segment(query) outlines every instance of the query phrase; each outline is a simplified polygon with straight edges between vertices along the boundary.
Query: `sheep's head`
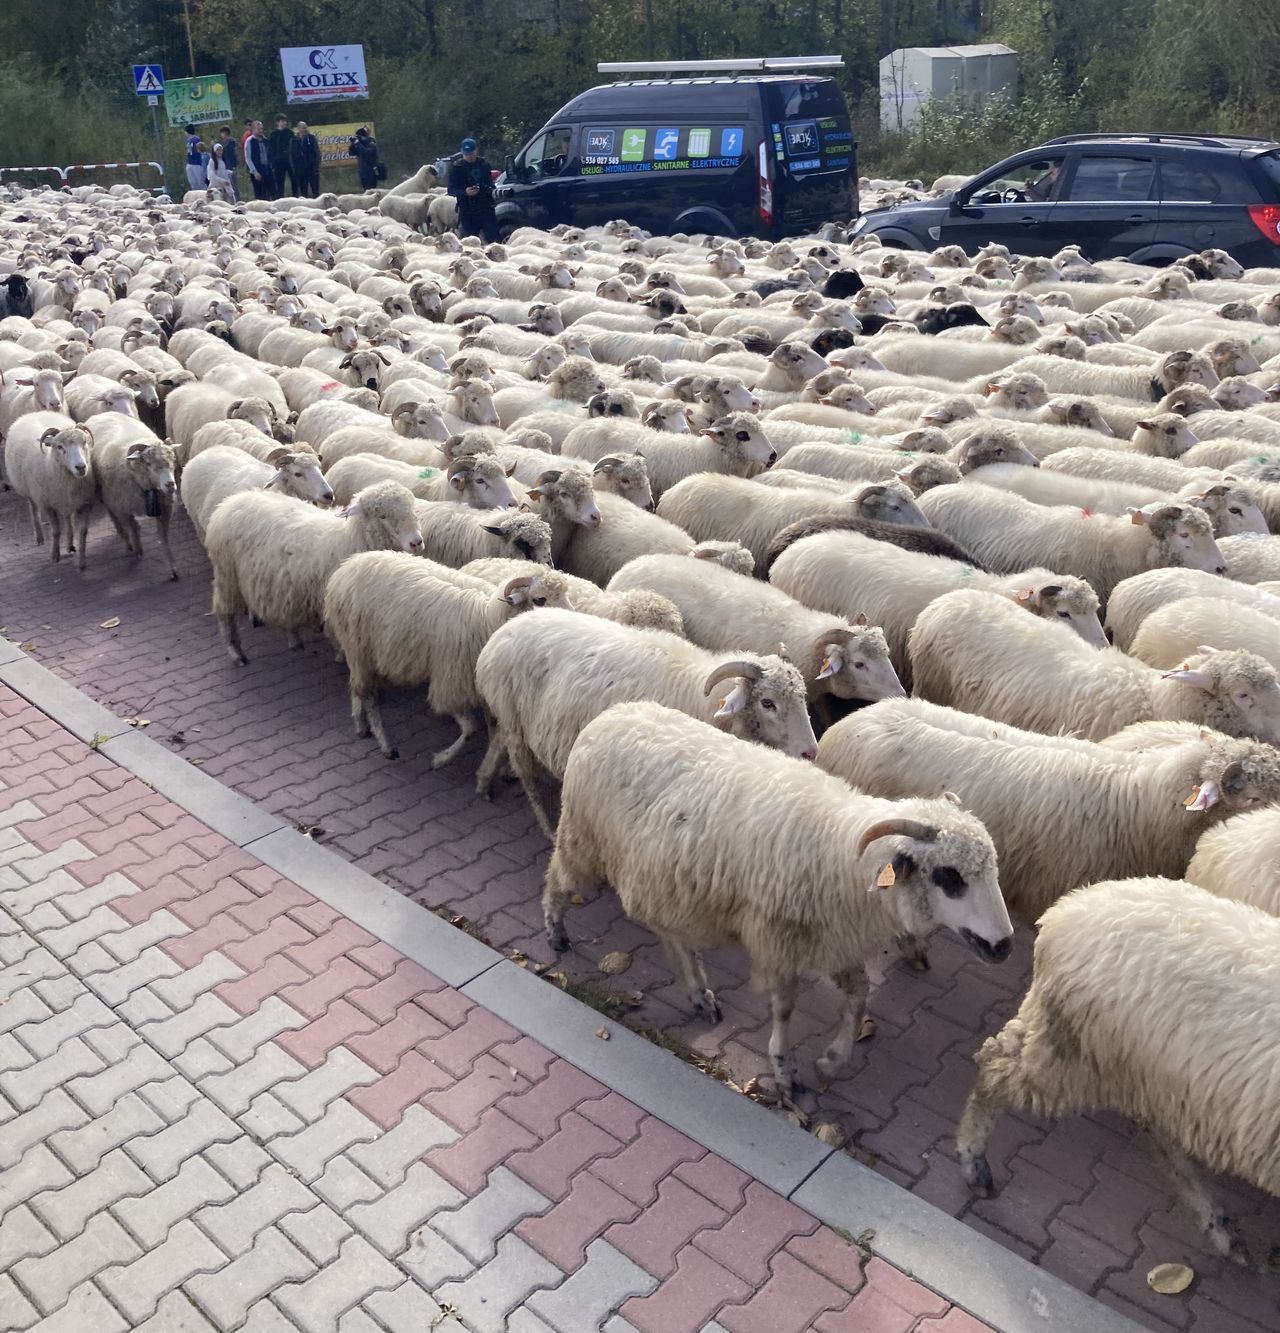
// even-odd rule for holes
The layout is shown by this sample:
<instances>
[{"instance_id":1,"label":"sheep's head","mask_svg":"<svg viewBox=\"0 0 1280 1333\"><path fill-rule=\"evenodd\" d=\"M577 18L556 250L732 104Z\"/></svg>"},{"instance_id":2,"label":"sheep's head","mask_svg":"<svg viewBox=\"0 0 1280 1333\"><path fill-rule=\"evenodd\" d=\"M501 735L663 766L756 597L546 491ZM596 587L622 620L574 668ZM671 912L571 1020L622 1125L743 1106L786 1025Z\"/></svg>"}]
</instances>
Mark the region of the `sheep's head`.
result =
<instances>
[{"instance_id":1,"label":"sheep's head","mask_svg":"<svg viewBox=\"0 0 1280 1333\"><path fill-rule=\"evenodd\" d=\"M452 400L454 413L465 421L476 425L498 427L500 422L492 397L492 387L486 380L473 380L460 381L452 386Z\"/></svg>"},{"instance_id":2,"label":"sheep's head","mask_svg":"<svg viewBox=\"0 0 1280 1333\"><path fill-rule=\"evenodd\" d=\"M721 279L726 279L745 274L745 264L740 256L729 250L722 248L710 251L707 257L707 263L713 275Z\"/></svg>"},{"instance_id":3,"label":"sheep's head","mask_svg":"<svg viewBox=\"0 0 1280 1333\"><path fill-rule=\"evenodd\" d=\"M614 276L603 280L596 285L595 294L600 299L626 304L631 302L633 295L632 289L619 277Z\"/></svg>"},{"instance_id":4,"label":"sheep's head","mask_svg":"<svg viewBox=\"0 0 1280 1333\"><path fill-rule=\"evenodd\" d=\"M149 408L156 408L161 404L155 377L146 371L129 369L123 372L120 377L121 383L134 392L135 402Z\"/></svg>"},{"instance_id":5,"label":"sheep's head","mask_svg":"<svg viewBox=\"0 0 1280 1333\"><path fill-rule=\"evenodd\" d=\"M896 916L904 932L924 938L936 927L950 927L983 962L1001 962L1010 955L1013 937L1012 927L998 881L995 847L987 830L973 815L959 808L958 798L946 792L940 798L917 798L894 803L894 813L863 828L856 846L856 877L868 891L877 893Z\"/></svg>"},{"instance_id":6,"label":"sheep's head","mask_svg":"<svg viewBox=\"0 0 1280 1333\"><path fill-rule=\"evenodd\" d=\"M639 303L647 307L656 320L670 320L673 316L687 313L687 309L676 293L663 287L654 290Z\"/></svg>"},{"instance_id":7,"label":"sheep's head","mask_svg":"<svg viewBox=\"0 0 1280 1333\"><path fill-rule=\"evenodd\" d=\"M622 374L624 379L661 385L665 383L665 374L660 360L655 356L646 354L630 358L622 365Z\"/></svg>"},{"instance_id":8,"label":"sheep's head","mask_svg":"<svg viewBox=\"0 0 1280 1333\"><path fill-rule=\"evenodd\" d=\"M724 661L714 668L704 684L704 696L712 696L717 686L728 685L709 719L713 724L743 739L766 745L798 758L813 760L817 747L806 706L806 688L801 674L791 662L774 655L745 655L741 658Z\"/></svg>"},{"instance_id":9,"label":"sheep's head","mask_svg":"<svg viewBox=\"0 0 1280 1333\"><path fill-rule=\"evenodd\" d=\"M1265 748L1280 742L1280 683L1275 670L1262 656L1240 649L1222 651L1203 645L1180 665L1163 673L1151 696L1158 717L1181 717L1230 736L1252 738L1252 742L1265 742ZM1272 749L1269 754L1272 783L1266 801L1275 801L1280 793L1280 758Z\"/></svg>"},{"instance_id":10,"label":"sheep's head","mask_svg":"<svg viewBox=\"0 0 1280 1333\"><path fill-rule=\"evenodd\" d=\"M615 494L647 511L652 511L655 507L646 464L642 455L638 453L610 455L596 461L592 474L595 487L602 492Z\"/></svg>"},{"instance_id":11,"label":"sheep's head","mask_svg":"<svg viewBox=\"0 0 1280 1333\"><path fill-rule=\"evenodd\" d=\"M974 265L975 275L988 281L1007 282L1014 280L1013 270L1006 258L998 256L987 256L977 260Z\"/></svg>"},{"instance_id":12,"label":"sheep's head","mask_svg":"<svg viewBox=\"0 0 1280 1333\"><path fill-rule=\"evenodd\" d=\"M272 435L272 426L275 419L275 412L266 400L258 397L249 397L233 401L228 407L226 414L227 420L244 420L266 435Z\"/></svg>"},{"instance_id":13,"label":"sheep's head","mask_svg":"<svg viewBox=\"0 0 1280 1333\"><path fill-rule=\"evenodd\" d=\"M916 504L912 492L902 483L898 481L868 483L856 489L851 496L847 507L853 515L861 518L907 526L930 527L929 521Z\"/></svg>"},{"instance_id":14,"label":"sheep's head","mask_svg":"<svg viewBox=\"0 0 1280 1333\"><path fill-rule=\"evenodd\" d=\"M1225 379L1231 376L1241 376L1259 372L1261 367L1248 341L1242 338L1226 338L1214 341L1203 348L1203 353L1220 379Z\"/></svg>"},{"instance_id":15,"label":"sheep's head","mask_svg":"<svg viewBox=\"0 0 1280 1333\"><path fill-rule=\"evenodd\" d=\"M931 404L920 414L919 421L926 426L939 427L978 416L977 406L967 398L955 396Z\"/></svg>"},{"instance_id":16,"label":"sheep's head","mask_svg":"<svg viewBox=\"0 0 1280 1333\"><path fill-rule=\"evenodd\" d=\"M734 541L709 540L695 544L688 554L693 558L710 561L738 574L749 577L754 574L755 558L749 549Z\"/></svg>"},{"instance_id":17,"label":"sheep's head","mask_svg":"<svg viewBox=\"0 0 1280 1333\"><path fill-rule=\"evenodd\" d=\"M1022 260L1013 279L1013 290L1020 290L1042 283L1061 280L1063 274L1050 259L1042 257L1031 257ZM979 273L983 272L980 266L975 266Z\"/></svg>"},{"instance_id":18,"label":"sheep's head","mask_svg":"<svg viewBox=\"0 0 1280 1333\"><path fill-rule=\"evenodd\" d=\"M579 357L569 357L547 376L546 383L551 393L564 400L585 404L595 395L604 393L607 387L594 363Z\"/></svg>"},{"instance_id":19,"label":"sheep's head","mask_svg":"<svg viewBox=\"0 0 1280 1333\"><path fill-rule=\"evenodd\" d=\"M176 456L174 448L168 443L135 442L129 446L125 455L125 468L130 478L140 491L152 491L170 502L176 489L175 472Z\"/></svg>"},{"instance_id":20,"label":"sheep's head","mask_svg":"<svg viewBox=\"0 0 1280 1333\"><path fill-rule=\"evenodd\" d=\"M746 412L730 412L702 430L701 434L714 442L741 475L759 468L769 468L776 460L776 452L767 437L758 418Z\"/></svg>"},{"instance_id":21,"label":"sheep's head","mask_svg":"<svg viewBox=\"0 0 1280 1333\"><path fill-rule=\"evenodd\" d=\"M1137 422L1131 440L1134 452L1150 456L1176 459L1197 443L1198 439L1187 424L1183 416L1175 412L1165 412Z\"/></svg>"},{"instance_id":22,"label":"sheep's head","mask_svg":"<svg viewBox=\"0 0 1280 1333\"><path fill-rule=\"evenodd\" d=\"M1200 411L1210 411L1219 407L1207 389L1200 385L1185 384L1179 386L1168 393L1156 403L1154 410L1156 414L1173 413L1183 417L1189 417Z\"/></svg>"},{"instance_id":23,"label":"sheep's head","mask_svg":"<svg viewBox=\"0 0 1280 1333\"><path fill-rule=\"evenodd\" d=\"M953 458L962 474L966 475L978 468L994 464L1014 464L1039 468L1039 459L1023 446L1011 429L1001 426L988 426L984 425L971 432L954 452Z\"/></svg>"},{"instance_id":24,"label":"sheep's head","mask_svg":"<svg viewBox=\"0 0 1280 1333\"><path fill-rule=\"evenodd\" d=\"M50 427L41 434L39 441L42 451L48 451L72 477L82 478L89 474L89 454L92 443L92 437L87 427L75 426L66 428Z\"/></svg>"},{"instance_id":25,"label":"sheep's head","mask_svg":"<svg viewBox=\"0 0 1280 1333\"><path fill-rule=\"evenodd\" d=\"M280 448L272 452L267 459L268 464L276 468L276 473L266 488L290 495L323 508L329 508L334 503L334 494L321 469L319 460L313 452L305 449Z\"/></svg>"},{"instance_id":26,"label":"sheep's head","mask_svg":"<svg viewBox=\"0 0 1280 1333\"><path fill-rule=\"evenodd\" d=\"M633 393L625 389L612 389L592 395L587 401L586 406L588 417L595 418L599 417L639 419L640 409Z\"/></svg>"},{"instance_id":27,"label":"sheep's head","mask_svg":"<svg viewBox=\"0 0 1280 1333\"><path fill-rule=\"evenodd\" d=\"M1226 564L1214 540L1209 519L1201 510L1186 504L1157 504L1141 509L1128 509L1133 525L1145 526L1158 549L1146 563L1149 568L1159 566L1180 566L1217 574L1226 573Z\"/></svg>"},{"instance_id":28,"label":"sheep's head","mask_svg":"<svg viewBox=\"0 0 1280 1333\"><path fill-rule=\"evenodd\" d=\"M1261 403L1272 401L1270 394L1244 378L1235 376L1225 379L1214 388L1211 397L1216 405L1227 411L1242 411Z\"/></svg>"},{"instance_id":29,"label":"sheep's head","mask_svg":"<svg viewBox=\"0 0 1280 1333\"><path fill-rule=\"evenodd\" d=\"M1171 268L1165 270L1154 277L1141 290L1142 294L1154 300L1166 300L1189 299L1191 295L1190 281L1186 273L1179 269Z\"/></svg>"},{"instance_id":30,"label":"sheep's head","mask_svg":"<svg viewBox=\"0 0 1280 1333\"><path fill-rule=\"evenodd\" d=\"M493 382L494 371L488 360L480 351L459 351L447 364L451 375L457 380L478 379Z\"/></svg>"},{"instance_id":31,"label":"sheep's head","mask_svg":"<svg viewBox=\"0 0 1280 1333\"><path fill-rule=\"evenodd\" d=\"M1044 324L1045 320L1040 306L1036 299L1022 292L1015 293L1011 292L1001 297L996 308L1001 316L1018 316L1030 319L1038 325Z\"/></svg>"},{"instance_id":32,"label":"sheep's head","mask_svg":"<svg viewBox=\"0 0 1280 1333\"><path fill-rule=\"evenodd\" d=\"M907 466L895 471L894 475L917 497L925 492L938 486L958 483L961 479L960 469L948 459L930 454L911 463Z\"/></svg>"},{"instance_id":33,"label":"sheep's head","mask_svg":"<svg viewBox=\"0 0 1280 1333\"><path fill-rule=\"evenodd\" d=\"M565 469L544 472L537 480L533 489L528 491L528 498L537 508L538 514L552 524L565 523L598 528L603 520L596 502L591 476L574 466Z\"/></svg>"},{"instance_id":34,"label":"sheep's head","mask_svg":"<svg viewBox=\"0 0 1280 1333\"><path fill-rule=\"evenodd\" d=\"M837 384L820 400L825 404L847 412L870 416L876 415L878 408L867 397L862 386L850 383Z\"/></svg>"},{"instance_id":35,"label":"sheep's head","mask_svg":"<svg viewBox=\"0 0 1280 1333\"><path fill-rule=\"evenodd\" d=\"M1082 639L1099 650L1109 646L1099 618L1099 600L1097 594L1086 581L1075 576L1033 572L1018 577L1014 596L1018 605L1043 619L1068 626Z\"/></svg>"},{"instance_id":36,"label":"sheep's head","mask_svg":"<svg viewBox=\"0 0 1280 1333\"><path fill-rule=\"evenodd\" d=\"M548 607L565 610L575 610L569 598L569 585L564 575L552 569L537 568L530 575L521 575L508 579L496 593L500 600L517 611Z\"/></svg>"},{"instance_id":37,"label":"sheep's head","mask_svg":"<svg viewBox=\"0 0 1280 1333\"><path fill-rule=\"evenodd\" d=\"M360 491L340 514L345 520L358 524L362 530L363 549L370 550L382 549L403 551L412 554L420 554L424 545L414 505L414 497L408 489L394 481L387 480L375 483Z\"/></svg>"},{"instance_id":38,"label":"sheep's head","mask_svg":"<svg viewBox=\"0 0 1280 1333\"><path fill-rule=\"evenodd\" d=\"M1052 400L1046 405L1049 416L1059 424L1069 427L1093 430L1107 436L1113 436L1114 432L1095 402L1088 399L1076 398L1058 398Z\"/></svg>"},{"instance_id":39,"label":"sheep's head","mask_svg":"<svg viewBox=\"0 0 1280 1333\"><path fill-rule=\"evenodd\" d=\"M525 359L522 368L525 377L532 380L544 379L567 359L568 355L567 351L557 343L547 342Z\"/></svg>"},{"instance_id":40,"label":"sheep's head","mask_svg":"<svg viewBox=\"0 0 1280 1333\"><path fill-rule=\"evenodd\" d=\"M871 316L889 317L896 313L896 304L884 288L877 286L865 286L854 294L851 303L854 312L858 317Z\"/></svg>"},{"instance_id":41,"label":"sheep's head","mask_svg":"<svg viewBox=\"0 0 1280 1333\"><path fill-rule=\"evenodd\" d=\"M860 615L852 624L833 624L818 635L811 647L809 668L806 673L828 693L838 698L875 702L882 699L904 697L906 693L890 660L886 638L882 629L868 624L865 617Z\"/></svg>"},{"instance_id":42,"label":"sheep's head","mask_svg":"<svg viewBox=\"0 0 1280 1333\"><path fill-rule=\"evenodd\" d=\"M969 260L962 247L958 245L946 245L935 249L929 256L929 262L936 267L964 268L968 266Z\"/></svg>"},{"instance_id":43,"label":"sheep's head","mask_svg":"<svg viewBox=\"0 0 1280 1333\"><path fill-rule=\"evenodd\" d=\"M553 337L564 332L565 327L562 313L556 305L544 303L535 303L529 307L526 324L518 326L526 331L542 334L547 337Z\"/></svg>"},{"instance_id":44,"label":"sheep's head","mask_svg":"<svg viewBox=\"0 0 1280 1333\"><path fill-rule=\"evenodd\" d=\"M852 383L852 378L848 368L833 365L807 382L800 395L801 401L820 402L838 386Z\"/></svg>"},{"instance_id":45,"label":"sheep's head","mask_svg":"<svg viewBox=\"0 0 1280 1333\"><path fill-rule=\"evenodd\" d=\"M484 510L516 507L516 502L507 483L507 474L500 461L492 453L460 457L448 464L447 483L450 490L457 493L453 498L473 508Z\"/></svg>"},{"instance_id":46,"label":"sheep's head","mask_svg":"<svg viewBox=\"0 0 1280 1333\"><path fill-rule=\"evenodd\" d=\"M985 389L991 406L1029 411L1046 406L1049 400L1046 386L1040 378L1029 372L1011 371L990 381Z\"/></svg>"},{"instance_id":47,"label":"sheep's head","mask_svg":"<svg viewBox=\"0 0 1280 1333\"><path fill-rule=\"evenodd\" d=\"M828 368L826 362L805 344L797 342L783 342L768 355L771 365L778 369L794 388L799 389L809 380Z\"/></svg>"},{"instance_id":48,"label":"sheep's head","mask_svg":"<svg viewBox=\"0 0 1280 1333\"><path fill-rule=\"evenodd\" d=\"M1270 531L1266 519L1258 505L1256 494L1250 486L1236 481L1226 481L1212 485L1201 491L1189 493L1190 488L1182 492L1180 498L1202 510L1209 516L1215 537L1224 537L1248 532L1266 534Z\"/></svg>"},{"instance_id":49,"label":"sheep's head","mask_svg":"<svg viewBox=\"0 0 1280 1333\"><path fill-rule=\"evenodd\" d=\"M869 351L863 347L853 347L832 352L829 361L831 366L844 368L850 371L883 371L886 367Z\"/></svg>"},{"instance_id":50,"label":"sheep's head","mask_svg":"<svg viewBox=\"0 0 1280 1333\"><path fill-rule=\"evenodd\" d=\"M441 443L440 450L447 462L451 463L462 458L486 454L497 454L492 439L482 430L471 430L455 435L451 435Z\"/></svg>"},{"instance_id":51,"label":"sheep's head","mask_svg":"<svg viewBox=\"0 0 1280 1333\"><path fill-rule=\"evenodd\" d=\"M1002 316L992 325L988 337L993 340L1019 346L1027 346L1035 343L1039 336L1039 328L1035 321L1025 316L1017 315Z\"/></svg>"},{"instance_id":52,"label":"sheep's head","mask_svg":"<svg viewBox=\"0 0 1280 1333\"><path fill-rule=\"evenodd\" d=\"M706 404L715 418L735 412L758 413L761 408L760 401L742 379L736 376L724 374L711 377L696 376L691 387L692 396L691 401L696 400Z\"/></svg>"},{"instance_id":53,"label":"sheep's head","mask_svg":"<svg viewBox=\"0 0 1280 1333\"><path fill-rule=\"evenodd\" d=\"M33 405L39 410L56 411L63 409L63 373L54 369L38 369L34 374L11 380L7 383L31 389Z\"/></svg>"},{"instance_id":54,"label":"sheep's head","mask_svg":"<svg viewBox=\"0 0 1280 1333\"><path fill-rule=\"evenodd\" d=\"M536 514L518 511L506 512L483 523L483 530L498 540L500 548L497 554L505 557L531 561L538 565L549 566L551 562L552 533L550 525Z\"/></svg>"}]
</instances>

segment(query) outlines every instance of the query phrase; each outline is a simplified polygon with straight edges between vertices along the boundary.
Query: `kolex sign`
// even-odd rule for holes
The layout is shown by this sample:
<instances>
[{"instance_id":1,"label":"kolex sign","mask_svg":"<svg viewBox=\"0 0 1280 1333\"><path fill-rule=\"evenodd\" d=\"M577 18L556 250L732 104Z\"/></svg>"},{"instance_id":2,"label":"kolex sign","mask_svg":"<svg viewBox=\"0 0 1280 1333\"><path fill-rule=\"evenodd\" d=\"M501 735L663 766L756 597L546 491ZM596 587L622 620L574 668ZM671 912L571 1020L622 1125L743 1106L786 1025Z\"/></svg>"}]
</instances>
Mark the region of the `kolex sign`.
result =
<instances>
[{"instance_id":1,"label":"kolex sign","mask_svg":"<svg viewBox=\"0 0 1280 1333\"><path fill-rule=\"evenodd\" d=\"M350 45L279 48L287 102L318 102L370 97L362 44Z\"/></svg>"}]
</instances>

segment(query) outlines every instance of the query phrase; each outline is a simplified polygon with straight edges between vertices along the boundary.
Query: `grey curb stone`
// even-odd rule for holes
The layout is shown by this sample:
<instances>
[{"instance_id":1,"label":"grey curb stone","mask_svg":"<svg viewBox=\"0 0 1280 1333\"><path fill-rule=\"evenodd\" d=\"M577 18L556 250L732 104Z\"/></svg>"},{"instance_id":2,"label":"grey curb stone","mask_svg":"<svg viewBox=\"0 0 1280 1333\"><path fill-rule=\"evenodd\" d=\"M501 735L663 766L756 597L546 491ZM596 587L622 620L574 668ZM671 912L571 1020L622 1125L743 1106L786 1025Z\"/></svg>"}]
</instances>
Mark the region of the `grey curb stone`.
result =
<instances>
[{"instance_id":1,"label":"grey curb stone","mask_svg":"<svg viewBox=\"0 0 1280 1333\"><path fill-rule=\"evenodd\" d=\"M869 1226L876 1232L871 1248L881 1257L1003 1333L1141 1333L1139 1325L978 1233L843 1153L835 1153L791 1197L792 1202L829 1224L857 1234Z\"/></svg>"},{"instance_id":2,"label":"grey curb stone","mask_svg":"<svg viewBox=\"0 0 1280 1333\"><path fill-rule=\"evenodd\" d=\"M6 641L3 648L19 653L17 657L4 662L0 667L0 681L51 717L79 739L87 743L97 736L116 737L132 730L125 722L11 644Z\"/></svg>"},{"instance_id":3,"label":"grey curb stone","mask_svg":"<svg viewBox=\"0 0 1280 1333\"><path fill-rule=\"evenodd\" d=\"M100 753L133 773L155 790L191 813L202 822L238 846L243 846L285 826L285 821L263 809L201 771L148 736L126 727L126 732L100 746Z\"/></svg>"},{"instance_id":4,"label":"grey curb stone","mask_svg":"<svg viewBox=\"0 0 1280 1333\"><path fill-rule=\"evenodd\" d=\"M870 1170L715 1082L522 969L308 838L138 732L5 640L0 638L0 680L83 741L106 735L101 753L324 902L593 1077L830 1225L858 1232L874 1229L874 1252L1003 1333L1141 1333L1141 1327ZM604 1023L613 1038L606 1043L594 1035ZM606 1328L624 1330L627 1323L615 1315Z\"/></svg>"},{"instance_id":5,"label":"grey curb stone","mask_svg":"<svg viewBox=\"0 0 1280 1333\"><path fill-rule=\"evenodd\" d=\"M506 961L461 988L464 993L613 1090L787 1197L833 1152L814 1137L755 1106L623 1026L608 1021L548 983ZM603 1025L612 1035L606 1043L595 1034Z\"/></svg>"},{"instance_id":6,"label":"grey curb stone","mask_svg":"<svg viewBox=\"0 0 1280 1333\"><path fill-rule=\"evenodd\" d=\"M502 955L466 935L328 849L289 828L283 828L244 845L246 850L379 938L393 944L396 949L453 987L460 987L501 961Z\"/></svg>"}]
</instances>

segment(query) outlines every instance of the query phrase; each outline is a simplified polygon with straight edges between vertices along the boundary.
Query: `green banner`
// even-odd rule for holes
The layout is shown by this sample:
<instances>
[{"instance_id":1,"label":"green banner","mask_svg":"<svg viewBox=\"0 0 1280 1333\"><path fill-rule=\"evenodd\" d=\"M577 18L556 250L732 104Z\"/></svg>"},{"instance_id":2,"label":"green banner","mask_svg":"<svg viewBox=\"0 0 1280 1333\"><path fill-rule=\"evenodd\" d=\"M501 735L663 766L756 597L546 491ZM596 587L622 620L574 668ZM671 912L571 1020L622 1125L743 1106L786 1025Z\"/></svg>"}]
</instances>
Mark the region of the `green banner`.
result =
<instances>
[{"instance_id":1,"label":"green banner","mask_svg":"<svg viewBox=\"0 0 1280 1333\"><path fill-rule=\"evenodd\" d=\"M199 124L217 121L226 122L231 121L231 106L228 81L224 73L195 78L166 80L164 97L167 120L171 127L182 127L188 124Z\"/></svg>"}]
</instances>

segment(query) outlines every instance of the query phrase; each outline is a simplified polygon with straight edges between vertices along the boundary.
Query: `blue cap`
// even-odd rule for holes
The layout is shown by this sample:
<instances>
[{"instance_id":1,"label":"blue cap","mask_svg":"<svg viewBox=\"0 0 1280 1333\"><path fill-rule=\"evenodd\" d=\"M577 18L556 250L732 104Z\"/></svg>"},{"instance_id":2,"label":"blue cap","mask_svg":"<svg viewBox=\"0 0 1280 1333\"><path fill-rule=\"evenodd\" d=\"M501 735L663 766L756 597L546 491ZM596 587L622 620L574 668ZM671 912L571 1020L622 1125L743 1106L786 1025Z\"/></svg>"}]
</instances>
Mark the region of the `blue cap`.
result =
<instances>
[{"instance_id":1,"label":"blue cap","mask_svg":"<svg viewBox=\"0 0 1280 1333\"><path fill-rule=\"evenodd\" d=\"M469 137L462 139L461 146L461 151L466 152L476 151L477 147L477 143L474 138Z\"/></svg>"}]
</instances>

